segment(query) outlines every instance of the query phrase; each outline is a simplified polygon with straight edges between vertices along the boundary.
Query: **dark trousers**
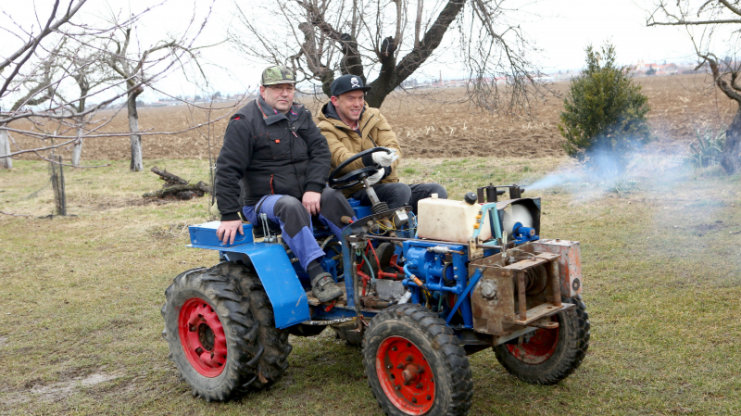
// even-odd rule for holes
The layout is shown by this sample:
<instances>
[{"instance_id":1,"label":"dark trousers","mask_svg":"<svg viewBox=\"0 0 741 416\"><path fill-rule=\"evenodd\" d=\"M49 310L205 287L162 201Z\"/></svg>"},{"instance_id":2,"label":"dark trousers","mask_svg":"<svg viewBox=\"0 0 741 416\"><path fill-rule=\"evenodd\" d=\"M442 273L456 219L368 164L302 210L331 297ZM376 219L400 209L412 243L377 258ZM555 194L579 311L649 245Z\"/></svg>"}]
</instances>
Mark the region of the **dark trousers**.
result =
<instances>
[{"instance_id":1,"label":"dark trousers","mask_svg":"<svg viewBox=\"0 0 741 416\"><path fill-rule=\"evenodd\" d=\"M447 193L444 187L436 183L415 184L409 185L398 182L396 183L382 183L374 185L373 188L380 201L386 202L391 209L398 208L407 205L411 206L414 213L416 214L419 200L430 196L434 193L438 193L438 198L447 199ZM369 201L365 188L355 192L351 197L358 200L364 205L370 205L370 199Z\"/></svg>"},{"instance_id":2,"label":"dark trousers","mask_svg":"<svg viewBox=\"0 0 741 416\"><path fill-rule=\"evenodd\" d=\"M259 224L258 213L265 213L269 220L280 225L283 240L297 257L304 271L312 260L316 260L325 254L322 250L314 237L312 229L312 218L303 206L300 200L288 195L265 195L256 205L243 207L243 213L248 221L255 225ZM354 220L354 212L346 199L341 192L327 187L322 191L320 203L320 212L316 217L327 226L341 242L341 230L345 225L342 221L342 217L346 216Z\"/></svg>"}]
</instances>

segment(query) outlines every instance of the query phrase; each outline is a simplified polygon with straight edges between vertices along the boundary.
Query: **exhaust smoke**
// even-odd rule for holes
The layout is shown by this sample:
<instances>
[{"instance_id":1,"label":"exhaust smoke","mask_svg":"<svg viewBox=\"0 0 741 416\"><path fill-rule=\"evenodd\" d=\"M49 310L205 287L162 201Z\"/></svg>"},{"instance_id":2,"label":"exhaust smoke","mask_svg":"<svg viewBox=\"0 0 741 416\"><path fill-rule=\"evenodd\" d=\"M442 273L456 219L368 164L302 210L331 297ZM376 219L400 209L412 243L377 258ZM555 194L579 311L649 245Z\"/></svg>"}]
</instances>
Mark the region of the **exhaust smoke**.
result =
<instances>
[{"instance_id":1,"label":"exhaust smoke","mask_svg":"<svg viewBox=\"0 0 741 416\"><path fill-rule=\"evenodd\" d=\"M643 147L631 152L623 152L599 150L587 155L584 162L565 165L524 187L530 192L547 189L561 189L573 194L579 200L599 198L602 194L647 186L655 188L663 188L672 187L691 173L693 169L688 162L688 154L677 151L665 151Z\"/></svg>"}]
</instances>

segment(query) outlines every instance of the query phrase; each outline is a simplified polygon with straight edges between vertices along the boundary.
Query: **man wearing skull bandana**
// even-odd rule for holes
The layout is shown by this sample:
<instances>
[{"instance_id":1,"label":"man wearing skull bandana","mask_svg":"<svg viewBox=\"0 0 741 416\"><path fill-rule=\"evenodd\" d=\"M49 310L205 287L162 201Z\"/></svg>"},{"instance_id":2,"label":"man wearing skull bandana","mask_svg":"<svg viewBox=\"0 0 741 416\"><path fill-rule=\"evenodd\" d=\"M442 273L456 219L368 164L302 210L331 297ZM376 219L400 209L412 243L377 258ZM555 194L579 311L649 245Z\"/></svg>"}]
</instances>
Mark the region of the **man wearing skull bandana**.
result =
<instances>
[{"instance_id":1,"label":"man wearing skull bandana","mask_svg":"<svg viewBox=\"0 0 741 416\"><path fill-rule=\"evenodd\" d=\"M367 166L374 165L380 168L367 178L380 200L387 203L390 209L408 205L417 213L417 202L435 193L441 198L447 198L447 193L444 187L436 183L416 184L408 185L400 182L396 171L401 153L398 141L388 122L378 109L367 106L364 99L365 93L371 87L366 87L359 76L349 74L336 78L330 86L331 94L330 102L324 105L318 117L317 125L327 140L332 157L331 164L333 169L357 153L376 147L387 147L391 152L377 152L369 154L347 166L342 173L346 173ZM361 184L344 190L345 195L356 199L368 206L370 202Z\"/></svg>"}]
</instances>

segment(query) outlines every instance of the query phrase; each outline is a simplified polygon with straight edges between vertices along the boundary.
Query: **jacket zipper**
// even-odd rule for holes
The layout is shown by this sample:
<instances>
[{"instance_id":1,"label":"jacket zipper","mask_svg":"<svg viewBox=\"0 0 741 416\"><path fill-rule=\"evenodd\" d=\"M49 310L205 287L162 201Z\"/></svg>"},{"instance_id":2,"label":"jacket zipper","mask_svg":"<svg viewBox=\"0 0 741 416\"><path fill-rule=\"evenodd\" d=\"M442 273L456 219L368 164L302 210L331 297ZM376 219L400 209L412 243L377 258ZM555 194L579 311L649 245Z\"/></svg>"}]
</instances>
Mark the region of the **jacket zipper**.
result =
<instances>
[{"instance_id":1,"label":"jacket zipper","mask_svg":"<svg viewBox=\"0 0 741 416\"><path fill-rule=\"evenodd\" d=\"M303 195L304 191L304 183L301 179L305 180L305 178L299 178L297 168L295 163L292 163L292 167L294 172L294 176L299 180L298 186L300 195ZM289 119L288 122L289 130L297 140L299 137L296 131L295 125ZM291 161L295 160L294 159L294 140L291 140L289 144L289 152ZM308 144L307 146L307 152L308 150Z\"/></svg>"},{"instance_id":2,"label":"jacket zipper","mask_svg":"<svg viewBox=\"0 0 741 416\"><path fill-rule=\"evenodd\" d=\"M376 115L371 115L363 126L363 127L359 129L361 133L361 138L362 136L362 132L365 128L375 116Z\"/></svg>"}]
</instances>

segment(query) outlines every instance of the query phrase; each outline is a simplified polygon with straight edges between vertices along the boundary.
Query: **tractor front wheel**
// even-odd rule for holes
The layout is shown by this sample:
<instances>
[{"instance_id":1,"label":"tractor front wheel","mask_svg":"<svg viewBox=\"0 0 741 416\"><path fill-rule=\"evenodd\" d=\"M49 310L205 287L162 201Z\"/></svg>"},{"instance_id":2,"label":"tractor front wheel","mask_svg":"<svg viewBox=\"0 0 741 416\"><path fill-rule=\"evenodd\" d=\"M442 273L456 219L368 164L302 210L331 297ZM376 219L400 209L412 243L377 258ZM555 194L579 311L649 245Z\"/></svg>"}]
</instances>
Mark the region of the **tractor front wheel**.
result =
<instances>
[{"instance_id":1,"label":"tractor front wheel","mask_svg":"<svg viewBox=\"0 0 741 416\"><path fill-rule=\"evenodd\" d=\"M286 335L274 328L272 311L258 278L243 266L229 263L222 263L209 269L201 268L189 270L178 275L165 292L166 302L162 309L165 325L164 335L169 345L170 356L184 379L192 388L195 394L207 400L225 400L244 388L259 388L278 380L287 366L286 359L291 349Z\"/></svg>"},{"instance_id":2,"label":"tractor front wheel","mask_svg":"<svg viewBox=\"0 0 741 416\"><path fill-rule=\"evenodd\" d=\"M580 365L588 349L590 334L590 325L585 305L580 296L563 300L564 302L575 303L575 307L557 314L552 319L560 324L556 329L540 329L506 343L494 347L496 357L506 370L523 381L534 384L555 384L568 376Z\"/></svg>"},{"instance_id":3,"label":"tractor front wheel","mask_svg":"<svg viewBox=\"0 0 741 416\"><path fill-rule=\"evenodd\" d=\"M470 407L472 394L472 377L465 351L451 329L436 315L418 304L403 304L386 309L373 318L363 338L363 363L370 387L380 406L387 415L461 415L466 413Z\"/></svg>"}]
</instances>

